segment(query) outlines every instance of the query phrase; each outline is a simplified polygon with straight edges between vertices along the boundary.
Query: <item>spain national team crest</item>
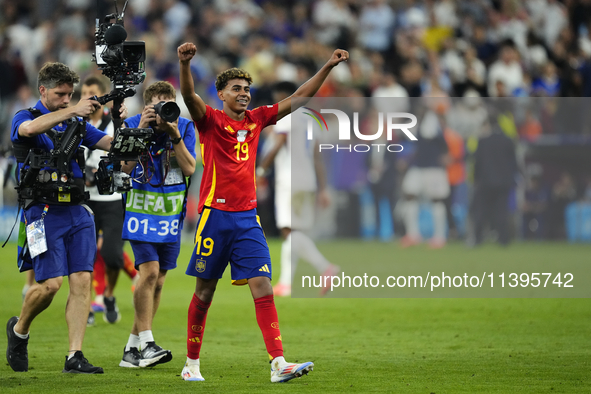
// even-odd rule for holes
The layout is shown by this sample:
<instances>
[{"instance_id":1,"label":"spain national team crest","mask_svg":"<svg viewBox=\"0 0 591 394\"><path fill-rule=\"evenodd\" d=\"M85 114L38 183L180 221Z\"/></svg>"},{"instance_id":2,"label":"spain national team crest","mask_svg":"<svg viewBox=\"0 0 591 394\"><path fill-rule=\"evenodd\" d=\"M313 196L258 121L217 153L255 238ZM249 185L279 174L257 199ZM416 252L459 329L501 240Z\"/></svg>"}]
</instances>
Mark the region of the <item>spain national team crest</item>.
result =
<instances>
[{"instance_id":1,"label":"spain national team crest","mask_svg":"<svg viewBox=\"0 0 591 394\"><path fill-rule=\"evenodd\" d=\"M237 138L238 142L244 142L246 138L246 136L248 132L247 130L238 130L237 134Z\"/></svg>"},{"instance_id":2,"label":"spain national team crest","mask_svg":"<svg viewBox=\"0 0 591 394\"><path fill-rule=\"evenodd\" d=\"M196 261L196 267L195 265L196 270L198 273L202 273L205 271L206 267L206 261L205 261L201 259Z\"/></svg>"}]
</instances>

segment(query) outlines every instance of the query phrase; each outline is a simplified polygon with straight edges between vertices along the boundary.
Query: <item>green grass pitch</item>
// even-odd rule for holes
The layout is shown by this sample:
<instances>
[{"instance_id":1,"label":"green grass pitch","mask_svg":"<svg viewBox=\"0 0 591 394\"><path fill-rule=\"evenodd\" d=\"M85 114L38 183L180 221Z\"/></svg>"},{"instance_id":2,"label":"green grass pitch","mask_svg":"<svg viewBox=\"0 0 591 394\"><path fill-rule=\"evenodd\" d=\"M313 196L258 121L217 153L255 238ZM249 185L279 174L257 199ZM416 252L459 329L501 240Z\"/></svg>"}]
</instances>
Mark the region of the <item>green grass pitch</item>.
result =
<instances>
[{"instance_id":1,"label":"green grass pitch","mask_svg":"<svg viewBox=\"0 0 591 394\"><path fill-rule=\"evenodd\" d=\"M248 288L231 286L227 277L221 280L208 317L201 357L201 370L206 382L183 382L180 375L186 355L186 315L195 280L183 274L192 245L183 245L177 268L169 273L153 329L158 344L173 351L173 361L150 369L126 369L117 367L132 324L133 308L129 280L122 276L116 293L122 319L118 324L108 325L98 313L96 326L87 329L83 351L89 360L105 369L105 375L88 376L61 374L68 347L64 310L67 294L67 280L50 307L33 322L29 346L30 370L26 373L13 373L5 360L0 367L0 393L227 393L320 393L324 392L355 393L591 393L591 311L589 299L465 298L336 298L336 293L326 298L276 298L287 361L314 361L315 369L311 374L284 384L270 384L270 369L262 338L255 319L253 303ZM430 260L437 253L437 261L460 261L465 252L461 245L453 245L436 252L424 248L403 251L398 246L347 240L321 243L320 248L335 263L353 246L369 251L382 249L390 251L395 259ZM555 253L563 258L590 262L590 247L580 245L552 244L515 244L507 254L492 245L470 252L472 260L513 259L517 265L533 253L541 257ZM8 318L19 313L24 276L16 270L14 244L0 250L1 323L3 328ZM279 269L279 240L269 240L276 279ZM6 336L2 332L0 345L6 347ZM310 270L303 262L301 270Z\"/></svg>"}]
</instances>

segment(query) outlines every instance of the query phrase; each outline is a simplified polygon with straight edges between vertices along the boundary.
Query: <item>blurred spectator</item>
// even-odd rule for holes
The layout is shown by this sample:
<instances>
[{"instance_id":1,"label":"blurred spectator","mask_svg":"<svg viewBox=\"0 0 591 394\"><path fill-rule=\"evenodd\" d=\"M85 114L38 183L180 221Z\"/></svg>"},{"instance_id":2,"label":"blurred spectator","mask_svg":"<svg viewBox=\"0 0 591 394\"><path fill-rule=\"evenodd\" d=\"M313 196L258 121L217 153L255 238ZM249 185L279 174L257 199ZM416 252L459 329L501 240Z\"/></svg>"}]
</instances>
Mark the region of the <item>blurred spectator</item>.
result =
<instances>
[{"instance_id":1,"label":"blurred spectator","mask_svg":"<svg viewBox=\"0 0 591 394\"><path fill-rule=\"evenodd\" d=\"M458 226L454 217L452 208L456 191L460 185L464 183L466 178L465 161L466 154L464 141L461 135L448 126L444 130L444 137L447 144L449 155L449 161L446 167L447 174L450 187L450 192L448 196L445 200L446 215L449 232L449 238L455 238L459 236Z\"/></svg>"},{"instance_id":2,"label":"blurred spectator","mask_svg":"<svg viewBox=\"0 0 591 394\"><path fill-rule=\"evenodd\" d=\"M528 27L527 24L528 15L525 9L519 1L515 0L504 0L499 2L500 8L498 12L491 12L489 16L491 19L491 23L494 27L498 38L507 41L511 41L515 46L513 47L521 52L526 48L526 41Z\"/></svg>"},{"instance_id":3,"label":"blurred spectator","mask_svg":"<svg viewBox=\"0 0 591 394\"><path fill-rule=\"evenodd\" d=\"M576 200L577 196L576 184L571 174L567 172L563 172L560 177L552 187L549 205L548 206L548 217L547 224L548 231L547 236L551 239L566 239L565 218L565 210L568 205Z\"/></svg>"},{"instance_id":4,"label":"blurred spectator","mask_svg":"<svg viewBox=\"0 0 591 394\"><path fill-rule=\"evenodd\" d=\"M532 95L539 96L547 96L552 97L559 96L561 91L561 83L557 73L556 66L552 62L548 61L543 67L540 77L534 79L532 85Z\"/></svg>"},{"instance_id":5,"label":"blurred spectator","mask_svg":"<svg viewBox=\"0 0 591 394\"><path fill-rule=\"evenodd\" d=\"M391 112L406 112L410 108L408 94L405 88L401 85L397 83L396 78L392 73L387 72L383 74L380 85L372 93L374 107L380 112L384 113ZM394 100L388 100L384 98L397 98Z\"/></svg>"},{"instance_id":6,"label":"blurred spectator","mask_svg":"<svg viewBox=\"0 0 591 394\"><path fill-rule=\"evenodd\" d=\"M477 58L475 48L468 43L461 41L464 48L462 57L455 58L453 54L453 65L450 65L450 59L443 58L442 60L450 72L454 86L454 92L456 96L464 96L467 89L473 89L481 95L486 94L486 67L482 61Z\"/></svg>"},{"instance_id":7,"label":"blurred spectator","mask_svg":"<svg viewBox=\"0 0 591 394\"><path fill-rule=\"evenodd\" d=\"M548 59L547 51L545 47L541 42L541 41L535 34L533 30L529 30L527 37L527 47L523 54L524 65L530 70L534 71L536 73L541 69L543 65L547 63Z\"/></svg>"},{"instance_id":8,"label":"blurred spectator","mask_svg":"<svg viewBox=\"0 0 591 394\"><path fill-rule=\"evenodd\" d=\"M401 246L406 247L416 245L422 241L419 229L419 220L420 198L425 198L431 205L434 227L434 234L429 243L431 248L442 248L446 242L446 210L444 202L449 195L450 189L445 166L449 162L448 149L443 133L444 125L440 116L429 107L418 125L419 133L415 155L408 170L405 175L402 182L402 190L405 200L405 214L404 221L406 234L401 240Z\"/></svg>"},{"instance_id":9,"label":"blurred spectator","mask_svg":"<svg viewBox=\"0 0 591 394\"><path fill-rule=\"evenodd\" d=\"M478 92L473 89L469 89L464 93L464 97L456 101L456 104L453 106L448 114L447 120L449 127L457 132L466 140L472 137L477 137L481 126L488 116L488 114L483 101Z\"/></svg>"},{"instance_id":10,"label":"blurred spectator","mask_svg":"<svg viewBox=\"0 0 591 394\"><path fill-rule=\"evenodd\" d=\"M519 128L519 132L520 138L528 142L532 142L538 139L542 132L542 126L540 122L533 112L533 108L526 108L525 119Z\"/></svg>"},{"instance_id":11,"label":"blurred spectator","mask_svg":"<svg viewBox=\"0 0 591 394\"><path fill-rule=\"evenodd\" d=\"M312 14L312 19L318 28L317 33L317 39L322 43L329 46L335 46L341 48L348 49L352 41L350 36L357 28L358 20L351 11L347 0L319 0L314 4Z\"/></svg>"},{"instance_id":12,"label":"blurred spectator","mask_svg":"<svg viewBox=\"0 0 591 394\"><path fill-rule=\"evenodd\" d=\"M474 33L472 37L468 37L472 39L472 45L476 48L477 56L482 61L488 66L494 61L497 54L498 48L496 44L489 38L487 30L485 26L476 24L474 27Z\"/></svg>"},{"instance_id":13,"label":"blurred spectator","mask_svg":"<svg viewBox=\"0 0 591 394\"><path fill-rule=\"evenodd\" d=\"M421 63L415 60L408 63L402 68L401 73L401 83L408 93L409 97L420 97L423 93L422 91L421 82L424 76L424 69Z\"/></svg>"},{"instance_id":14,"label":"blurred spectator","mask_svg":"<svg viewBox=\"0 0 591 394\"><path fill-rule=\"evenodd\" d=\"M544 11L543 30L542 35L548 48L552 48L555 44L561 31L568 26L567 12L563 4L555 0L548 0Z\"/></svg>"},{"instance_id":15,"label":"blurred spectator","mask_svg":"<svg viewBox=\"0 0 591 394\"><path fill-rule=\"evenodd\" d=\"M365 48L370 50L382 52L388 49L391 44L391 39L395 21L395 15L390 5L386 4L386 0L369 0L362 8L359 18L359 42Z\"/></svg>"},{"instance_id":16,"label":"blurred spectator","mask_svg":"<svg viewBox=\"0 0 591 394\"><path fill-rule=\"evenodd\" d=\"M393 219L393 211L395 204L395 194L398 176L397 165L398 155L386 151L385 146L389 143L385 131L375 143L378 144L383 144L383 148L372 150L366 154L367 178L373 199L373 204L376 214L376 233L380 240L384 242L391 240L394 234ZM369 121L368 129L373 131L378 129L378 117L377 113L370 113L368 117Z\"/></svg>"},{"instance_id":17,"label":"blurred spectator","mask_svg":"<svg viewBox=\"0 0 591 394\"><path fill-rule=\"evenodd\" d=\"M485 122L482 128L482 136L478 142L478 146L474 154L474 192L472 204L472 213L474 225L475 244L479 245L484 240L484 232L488 223L497 233L500 245L507 245L510 241L509 218L509 193L515 185L515 177L518 171L514 143L505 134L497 124L495 120Z\"/></svg>"},{"instance_id":18,"label":"blurred spectator","mask_svg":"<svg viewBox=\"0 0 591 394\"><path fill-rule=\"evenodd\" d=\"M426 11L421 2L414 0L405 0L406 6L398 12L398 23L401 28L408 31L417 30L419 31L424 28L428 26L429 20L428 15Z\"/></svg>"},{"instance_id":19,"label":"blurred spectator","mask_svg":"<svg viewBox=\"0 0 591 394\"><path fill-rule=\"evenodd\" d=\"M546 222L546 213L550 198L549 192L543 184L541 174L539 175L531 176L528 182L527 182L522 210L523 235L524 239L534 239L538 240L542 239L545 235L547 223Z\"/></svg>"},{"instance_id":20,"label":"blurred spectator","mask_svg":"<svg viewBox=\"0 0 591 394\"><path fill-rule=\"evenodd\" d=\"M519 56L513 41L507 40L503 42L500 51L500 58L491 65L488 76L488 92L491 97L496 97L511 96L515 89L522 87L523 83L523 75L521 66L518 60ZM499 91L499 82L503 84L503 91Z\"/></svg>"},{"instance_id":21,"label":"blurred spectator","mask_svg":"<svg viewBox=\"0 0 591 394\"><path fill-rule=\"evenodd\" d=\"M178 41L182 36L185 29L191 20L191 14L189 6L185 2L177 0L164 0L164 12L163 17L170 39L174 43L178 43Z\"/></svg>"}]
</instances>

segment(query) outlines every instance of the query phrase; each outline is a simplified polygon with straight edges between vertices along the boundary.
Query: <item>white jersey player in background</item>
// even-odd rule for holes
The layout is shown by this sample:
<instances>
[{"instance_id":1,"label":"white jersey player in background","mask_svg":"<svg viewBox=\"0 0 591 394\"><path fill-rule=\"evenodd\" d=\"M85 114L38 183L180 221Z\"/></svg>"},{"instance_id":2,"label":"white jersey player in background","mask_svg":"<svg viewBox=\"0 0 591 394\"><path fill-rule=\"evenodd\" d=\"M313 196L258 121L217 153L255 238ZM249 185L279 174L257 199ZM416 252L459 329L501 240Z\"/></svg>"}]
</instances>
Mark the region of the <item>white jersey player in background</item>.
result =
<instances>
[{"instance_id":1,"label":"white jersey player in background","mask_svg":"<svg viewBox=\"0 0 591 394\"><path fill-rule=\"evenodd\" d=\"M323 276L337 275L339 267L330 263L319 251L313 241L305 232L311 229L314 224L316 201L320 207L325 208L330 204L330 199L326 186L326 176L318 148L318 140L307 140L306 127L308 119L299 111L283 118L275 125L269 139L273 145L263 159L257 171L257 177L263 176L274 161L275 169L275 200L276 224L284 240L281 249L281 272L279 280L273 289L276 296L289 296L291 292L291 279L296 270L298 261L300 257L307 261ZM274 100L279 101L293 93L297 87L289 82L279 82L274 88ZM329 287L321 288L321 295L325 294Z\"/></svg>"}]
</instances>

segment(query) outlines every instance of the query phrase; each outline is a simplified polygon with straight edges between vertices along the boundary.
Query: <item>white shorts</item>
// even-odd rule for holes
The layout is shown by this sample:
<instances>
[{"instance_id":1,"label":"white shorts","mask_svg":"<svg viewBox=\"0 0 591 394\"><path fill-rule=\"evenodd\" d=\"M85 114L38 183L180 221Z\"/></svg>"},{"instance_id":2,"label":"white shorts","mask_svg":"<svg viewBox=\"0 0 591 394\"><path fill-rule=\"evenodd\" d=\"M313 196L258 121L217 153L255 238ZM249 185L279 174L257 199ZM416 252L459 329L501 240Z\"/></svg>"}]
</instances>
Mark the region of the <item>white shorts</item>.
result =
<instances>
[{"instance_id":1,"label":"white shorts","mask_svg":"<svg viewBox=\"0 0 591 394\"><path fill-rule=\"evenodd\" d=\"M278 188L275 191L276 224L278 229L287 228L298 230L308 230L312 228L314 223L314 217L316 196L316 192L297 192L292 195L289 189Z\"/></svg>"},{"instance_id":2,"label":"white shorts","mask_svg":"<svg viewBox=\"0 0 591 394\"><path fill-rule=\"evenodd\" d=\"M420 197L422 196L431 199L436 199L438 200L447 198L449 196L450 190L449 182L446 170L443 168L431 167L425 168L411 167L404 177L402 184L402 190L404 194Z\"/></svg>"}]
</instances>

